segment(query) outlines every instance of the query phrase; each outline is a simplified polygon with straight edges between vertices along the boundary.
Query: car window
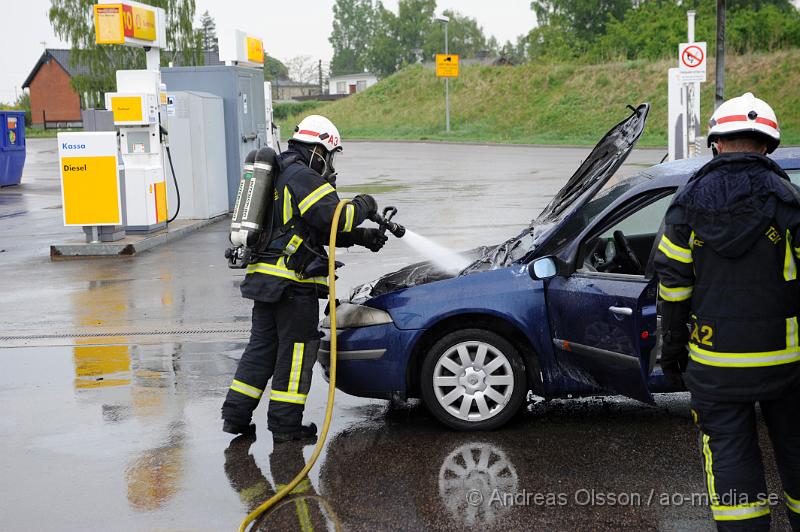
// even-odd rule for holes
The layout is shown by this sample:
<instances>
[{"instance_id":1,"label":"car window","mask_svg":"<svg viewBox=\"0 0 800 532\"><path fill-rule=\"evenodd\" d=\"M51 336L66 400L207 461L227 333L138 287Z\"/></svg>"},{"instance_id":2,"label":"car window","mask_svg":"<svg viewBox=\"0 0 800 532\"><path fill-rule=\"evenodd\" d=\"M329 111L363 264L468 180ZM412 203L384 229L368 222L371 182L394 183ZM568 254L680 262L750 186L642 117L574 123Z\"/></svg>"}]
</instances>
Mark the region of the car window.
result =
<instances>
[{"instance_id":1,"label":"car window","mask_svg":"<svg viewBox=\"0 0 800 532\"><path fill-rule=\"evenodd\" d=\"M616 274L643 275L666 211L674 196L674 190L664 196L664 190L650 196L657 199L645 203L628 214L622 219L598 228L599 234L595 232L582 243L579 259L581 265L577 271ZM626 254L619 249L619 243L613 235L617 231L621 232L634 255L638 260L638 266L626 258ZM640 203L643 199L639 197L619 207L615 212L624 211L631 208L631 203ZM612 220L616 218L613 213L608 218Z\"/></svg>"},{"instance_id":2,"label":"car window","mask_svg":"<svg viewBox=\"0 0 800 532\"><path fill-rule=\"evenodd\" d=\"M788 170L787 173L791 180L794 184L800 186L800 170Z\"/></svg>"},{"instance_id":3,"label":"car window","mask_svg":"<svg viewBox=\"0 0 800 532\"><path fill-rule=\"evenodd\" d=\"M665 213L675 194L670 194L636 211L604 232L601 238L612 238L615 231L620 230L627 236L631 236L657 233L664 218Z\"/></svg>"}]
</instances>

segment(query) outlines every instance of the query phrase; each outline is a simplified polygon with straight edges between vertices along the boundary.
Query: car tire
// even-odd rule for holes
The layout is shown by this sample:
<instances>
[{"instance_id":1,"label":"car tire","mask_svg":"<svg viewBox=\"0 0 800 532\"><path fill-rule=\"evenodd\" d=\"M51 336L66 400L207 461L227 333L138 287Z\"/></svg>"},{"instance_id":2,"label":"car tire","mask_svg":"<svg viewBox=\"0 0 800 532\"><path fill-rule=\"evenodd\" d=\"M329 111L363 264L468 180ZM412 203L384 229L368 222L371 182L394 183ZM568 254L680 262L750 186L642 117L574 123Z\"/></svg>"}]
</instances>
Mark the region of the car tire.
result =
<instances>
[{"instance_id":1,"label":"car tire","mask_svg":"<svg viewBox=\"0 0 800 532\"><path fill-rule=\"evenodd\" d=\"M517 349L507 340L495 333L482 329L464 329L447 334L435 343L427 353L422 365L420 386L424 402L433 415L440 421L451 428L464 431L481 430L493 430L505 424L518 412L524 401L528 390L524 363Z\"/></svg>"}]
</instances>

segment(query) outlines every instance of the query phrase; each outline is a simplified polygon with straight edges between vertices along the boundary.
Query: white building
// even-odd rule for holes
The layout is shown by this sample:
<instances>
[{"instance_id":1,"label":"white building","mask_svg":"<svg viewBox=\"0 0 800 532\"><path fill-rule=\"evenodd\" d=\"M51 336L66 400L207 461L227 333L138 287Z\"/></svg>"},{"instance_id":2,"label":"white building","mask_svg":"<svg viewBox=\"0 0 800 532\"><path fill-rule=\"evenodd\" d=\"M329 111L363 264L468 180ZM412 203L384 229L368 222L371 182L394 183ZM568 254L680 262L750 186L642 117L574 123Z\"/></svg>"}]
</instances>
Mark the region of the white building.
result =
<instances>
[{"instance_id":1,"label":"white building","mask_svg":"<svg viewBox=\"0 0 800 532\"><path fill-rule=\"evenodd\" d=\"M370 73L358 73L345 75L334 76L329 79L329 94L334 95L346 95L360 92L377 83L377 77Z\"/></svg>"}]
</instances>

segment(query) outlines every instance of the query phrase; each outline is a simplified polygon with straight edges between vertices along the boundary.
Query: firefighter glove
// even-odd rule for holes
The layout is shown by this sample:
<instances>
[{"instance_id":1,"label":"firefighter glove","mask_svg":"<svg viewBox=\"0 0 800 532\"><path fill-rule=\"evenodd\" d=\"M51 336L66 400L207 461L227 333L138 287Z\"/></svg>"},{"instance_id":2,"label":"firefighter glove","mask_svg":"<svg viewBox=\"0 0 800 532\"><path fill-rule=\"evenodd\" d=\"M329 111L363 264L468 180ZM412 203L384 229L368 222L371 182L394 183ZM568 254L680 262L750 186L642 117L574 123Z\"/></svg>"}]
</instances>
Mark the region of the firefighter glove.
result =
<instances>
[{"instance_id":1,"label":"firefighter glove","mask_svg":"<svg viewBox=\"0 0 800 532\"><path fill-rule=\"evenodd\" d=\"M364 247L365 247L373 252L378 252L384 246L388 239L388 238L381 230L373 228L356 228L352 231L353 235L353 242Z\"/></svg>"},{"instance_id":2,"label":"firefighter glove","mask_svg":"<svg viewBox=\"0 0 800 532\"><path fill-rule=\"evenodd\" d=\"M661 355L661 367L665 377L674 385L684 387L682 374L686 369L688 362L688 348L685 342L670 342L668 333L664 338L664 342Z\"/></svg>"}]
</instances>

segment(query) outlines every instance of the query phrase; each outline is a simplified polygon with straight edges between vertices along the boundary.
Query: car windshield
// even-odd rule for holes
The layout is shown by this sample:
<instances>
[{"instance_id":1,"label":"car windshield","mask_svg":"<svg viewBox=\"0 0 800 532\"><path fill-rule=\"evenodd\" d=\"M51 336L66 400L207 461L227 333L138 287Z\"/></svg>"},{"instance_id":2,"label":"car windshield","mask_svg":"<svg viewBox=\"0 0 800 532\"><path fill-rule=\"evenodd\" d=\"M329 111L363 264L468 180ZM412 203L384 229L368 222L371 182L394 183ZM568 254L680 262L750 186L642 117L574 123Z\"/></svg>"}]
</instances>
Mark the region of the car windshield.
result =
<instances>
[{"instance_id":1,"label":"car windshield","mask_svg":"<svg viewBox=\"0 0 800 532\"><path fill-rule=\"evenodd\" d=\"M521 259L536 248L544 235L556 231L545 245L548 253L574 238L586 227L607 207L623 194L639 184L652 179L648 174L641 172L630 176L631 170L621 168L591 199L576 212L566 209L561 209L556 216L552 216L552 211L548 217L539 216L521 233L497 246L488 248L485 254L461 273L469 273L484 269L487 264L492 268L505 267ZM566 223L560 223L567 217Z\"/></svg>"},{"instance_id":2,"label":"car windshield","mask_svg":"<svg viewBox=\"0 0 800 532\"><path fill-rule=\"evenodd\" d=\"M552 252L577 237L582 230L593 222L596 217L617 199L628 191L642 183L652 179L648 174L641 172L625 177L625 172L621 168L619 173L611 179L599 190L595 196L576 212L572 216L568 216L566 222L559 225L552 236L545 245L544 252ZM522 258L526 252L532 251L539 239L535 239L532 246L523 253L517 253L512 261ZM535 219L531 227L534 233L537 222ZM540 232L540 236L545 233Z\"/></svg>"}]
</instances>

